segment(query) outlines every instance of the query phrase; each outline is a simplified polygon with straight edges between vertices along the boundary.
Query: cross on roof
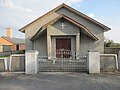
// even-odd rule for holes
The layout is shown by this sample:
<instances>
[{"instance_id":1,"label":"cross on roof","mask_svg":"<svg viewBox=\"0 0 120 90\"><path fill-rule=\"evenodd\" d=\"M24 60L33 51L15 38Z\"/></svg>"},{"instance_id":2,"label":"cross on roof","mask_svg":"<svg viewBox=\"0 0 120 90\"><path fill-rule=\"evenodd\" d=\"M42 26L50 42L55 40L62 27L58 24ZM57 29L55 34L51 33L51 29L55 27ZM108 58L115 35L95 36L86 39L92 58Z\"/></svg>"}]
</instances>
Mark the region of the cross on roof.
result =
<instances>
[{"instance_id":1,"label":"cross on roof","mask_svg":"<svg viewBox=\"0 0 120 90\"><path fill-rule=\"evenodd\" d=\"M62 21L60 26L62 27L62 31L66 25L65 25L63 21Z\"/></svg>"}]
</instances>

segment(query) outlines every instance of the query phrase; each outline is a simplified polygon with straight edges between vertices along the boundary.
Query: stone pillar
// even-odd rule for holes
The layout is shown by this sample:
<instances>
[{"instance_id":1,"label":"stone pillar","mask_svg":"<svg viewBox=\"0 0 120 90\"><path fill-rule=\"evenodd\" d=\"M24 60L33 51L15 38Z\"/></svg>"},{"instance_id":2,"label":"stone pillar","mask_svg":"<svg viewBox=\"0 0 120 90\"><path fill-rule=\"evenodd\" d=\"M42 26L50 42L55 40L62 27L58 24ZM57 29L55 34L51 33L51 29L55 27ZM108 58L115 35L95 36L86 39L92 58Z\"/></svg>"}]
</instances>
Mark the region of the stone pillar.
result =
<instances>
[{"instance_id":1,"label":"stone pillar","mask_svg":"<svg viewBox=\"0 0 120 90\"><path fill-rule=\"evenodd\" d=\"M99 73L100 73L100 53L95 51L90 52L92 51L88 52L87 63L87 68L90 74Z\"/></svg>"},{"instance_id":2,"label":"stone pillar","mask_svg":"<svg viewBox=\"0 0 120 90\"><path fill-rule=\"evenodd\" d=\"M0 59L0 63L1 67L0 65L0 71L8 71L10 69L8 68L9 62L9 57L1 57Z\"/></svg>"},{"instance_id":3,"label":"stone pillar","mask_svg":"<svg viewBox=\"0 0 120 90\"><path fill-rule=\"evenodd\" d=\"M5 70L9 70L9 64L8 64L10 60L9 56L8 58L7 56L4 60L5 68Z\"/></svg>"},{"instance_id":4,"label":"stone pillar","mask_svg":"<svg viewBox=\"0 0 120 90\"><path fill-rule=\"evenodd\" d=\"M38 51L34 50L30 50L26 52L25 55L25 73L28 74L36 74L38 70L38 61L37 57L38 55Z\"/></svg>"},{"instance_id":5,"label":"stone pillar","mask_svg":"<svg viewBox=\"0 0 120 90\"><path fill-rule=\"evenodd\" d=\"M79 59L79 56L80 52L79 54L80 50L80 33L79 30L76 36L76 59Z\"/></svg>"},{"instance_id":6,"label":"stone pillar","mask_svg":"<svg viewBox=\"0 0 120 90\"><path fill-rule=\"evenodd\" d=\"M48 59L51 59L51 47L52 49L51 44L51 36L49 35L47 35L47 45L48 55Z\"/></svg>"}]
</instances>

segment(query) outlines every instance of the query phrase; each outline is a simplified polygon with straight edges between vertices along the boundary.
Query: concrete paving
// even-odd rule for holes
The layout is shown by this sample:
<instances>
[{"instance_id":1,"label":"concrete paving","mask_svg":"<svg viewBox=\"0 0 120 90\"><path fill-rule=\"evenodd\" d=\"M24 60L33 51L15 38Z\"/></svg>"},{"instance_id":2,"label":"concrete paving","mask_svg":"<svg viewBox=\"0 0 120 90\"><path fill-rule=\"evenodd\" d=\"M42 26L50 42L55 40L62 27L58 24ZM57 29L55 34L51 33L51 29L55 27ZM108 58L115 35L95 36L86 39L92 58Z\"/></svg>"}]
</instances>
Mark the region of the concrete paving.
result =
<instances>
[{"instance_id":1,"label":"concrete paving","mask_svg":"<svg viewBox=\"0 0 120 90\"><path fill-rule=\"evenodd\" d=\"M90 74L82 73L64 72L41 72L35 75L31 75L17 74L6 74L0 75L0 90L120 90L120 73L114 73Z\"/></svg>"}]
</instances>

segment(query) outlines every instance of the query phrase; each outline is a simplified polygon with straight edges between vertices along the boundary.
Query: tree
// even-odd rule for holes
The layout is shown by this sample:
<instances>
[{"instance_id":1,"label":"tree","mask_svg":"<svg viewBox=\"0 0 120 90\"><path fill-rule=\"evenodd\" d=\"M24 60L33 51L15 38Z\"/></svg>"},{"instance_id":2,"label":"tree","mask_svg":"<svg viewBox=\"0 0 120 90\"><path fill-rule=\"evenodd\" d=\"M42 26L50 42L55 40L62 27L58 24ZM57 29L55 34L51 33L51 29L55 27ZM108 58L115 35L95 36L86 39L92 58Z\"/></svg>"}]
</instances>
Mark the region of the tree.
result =
<instances>
[{"instance_id":1,"label":"tree","mask_svg":"<svg viewBox=\"0 0 120 90\"><path fill-rule=\"evenodd\" d=\"M105 47L120 47L120 43L114 43L114 41L113 40L105 39L104 44Z\"/></svg>"}]
</instances>

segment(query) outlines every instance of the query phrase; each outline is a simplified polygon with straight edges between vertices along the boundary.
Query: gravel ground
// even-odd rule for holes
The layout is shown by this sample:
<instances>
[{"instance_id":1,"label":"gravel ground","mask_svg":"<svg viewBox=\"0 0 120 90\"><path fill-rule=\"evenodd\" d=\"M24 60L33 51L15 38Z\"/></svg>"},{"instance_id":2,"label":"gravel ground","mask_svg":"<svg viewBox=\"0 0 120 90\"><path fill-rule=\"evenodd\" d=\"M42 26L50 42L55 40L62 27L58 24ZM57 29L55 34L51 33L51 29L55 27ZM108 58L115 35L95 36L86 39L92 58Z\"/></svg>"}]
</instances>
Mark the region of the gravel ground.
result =
<instances>
[{"instance_id":1,"label":"gravel ground","mask_svg":"<svg viewBox=\"0 0 120 90\"><path fill-rule=\"evenodd\" d=\"M93 74L80 73L66 72L41 72L35 75L16 74L6 74L0 75L0 90L120 90L120 74L119 72L115 73L111 73Z\"/></svg>"}]
</instances>

